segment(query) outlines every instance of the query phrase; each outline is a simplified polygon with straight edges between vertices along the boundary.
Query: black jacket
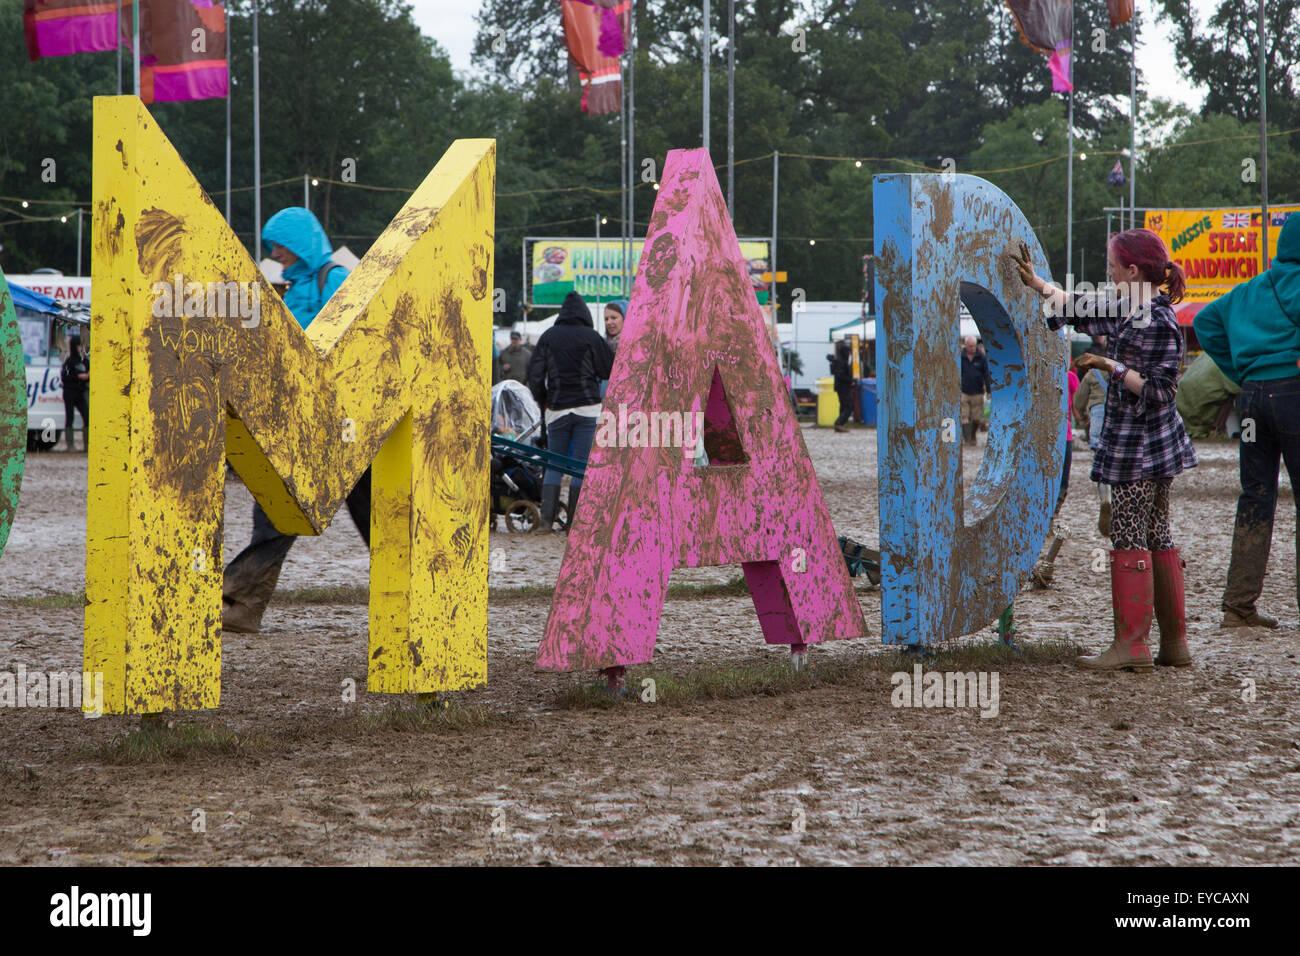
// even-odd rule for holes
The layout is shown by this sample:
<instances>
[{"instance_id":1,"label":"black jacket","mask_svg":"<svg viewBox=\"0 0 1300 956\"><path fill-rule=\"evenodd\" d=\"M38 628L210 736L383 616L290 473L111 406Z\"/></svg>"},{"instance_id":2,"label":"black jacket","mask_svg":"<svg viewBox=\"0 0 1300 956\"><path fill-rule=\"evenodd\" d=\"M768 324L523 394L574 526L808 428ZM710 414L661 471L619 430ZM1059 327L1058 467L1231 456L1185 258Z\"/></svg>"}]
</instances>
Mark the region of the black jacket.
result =
<instances>
[{"instance_id":1,"label":"black jacket","mask_svg":"<svg viewBox=\"0 0 1300 956\"><path fill-rule=\"evenodd\" d=\"M834 381L834 387L838 390L852 387L853 383L851 360L851 348L842 340L836 347L833 354L827 356Z\"/></svg>"},{"instance_id":2,"label":"black jacket","mask_svg":"<svg viewBox=\"0 0 1300 956\"><path fill-rule=\"evenodd\" d=\"M991 378L986 354L977 350L974 358L969 358L963 349L961 353L961 390L964 395L971 395L982 394L991 391Z\"/></svg>"},{"instance_id":3,"label":"black jacket","mask_svg":"<svg viewBox=\"0 0 1300 956\"><path fill-rule=\"evenodd\" d=\"M78 376L89 371L88 360L85 351L68 355L63 364L60 375L61 385L66 396L75 398L88 393L89 385L89 380L81 380Z\"/></svg>"},{"instance_id":4,"label":"black jacket","mask_svg":"<svg viewBox=\"0 0 1300 956\"><path fill-rule=\"evenodd\" d=\"M541 335L528 366L528 384L533 395L544 408L559 410L601 403L599 381L610 377L614 353L604 338L594 331L594 324L588 307L578 292L570 292L564 302L554 326Z\"/></svg>"}]
</instances>

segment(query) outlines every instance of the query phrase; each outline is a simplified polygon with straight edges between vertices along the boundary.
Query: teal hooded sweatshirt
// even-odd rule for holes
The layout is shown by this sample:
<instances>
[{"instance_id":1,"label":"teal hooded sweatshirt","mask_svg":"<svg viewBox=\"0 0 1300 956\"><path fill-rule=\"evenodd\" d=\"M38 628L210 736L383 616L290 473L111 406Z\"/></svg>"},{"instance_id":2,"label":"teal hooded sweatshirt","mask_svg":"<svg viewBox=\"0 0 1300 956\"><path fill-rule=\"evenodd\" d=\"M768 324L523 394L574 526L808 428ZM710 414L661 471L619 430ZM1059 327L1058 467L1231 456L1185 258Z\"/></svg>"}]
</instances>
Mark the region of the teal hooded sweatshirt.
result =
<instances>
[{"instance_id":1,"label":"teal hooded sweatshirt","mask_svg":"<svg viewBox=\"0 0 1300 956\"><path fill-rule=\"evenodd\" d=\"M291 284L284 297L285 303L302 327L306 328L344 280L348 272L346 268L339 266L329 270L323 290L318 288L317 275L320 269L329 263L333 250L324 229L311 211L303 207L289 207L278 212L268 220L261 236L269 256L271 243L283 246L298 257L298 261L283 272L284 279Z\"/></svg>"},{"instance_id":2,"label":"teal hooded sweatshirt","mask_svg":"<svg viewBox=\"0 0 1300 956\"><path fill-rule=\"evenodd\" d=\"M1300 359L1300 214L1291 214L1280 232L1276 253L1269 269L1203 308L1194 319L1194 330L1203 349L1227 377L1237 384L1296 376L1300 373L1297 363Z\"/></svg>"}]
</instances>

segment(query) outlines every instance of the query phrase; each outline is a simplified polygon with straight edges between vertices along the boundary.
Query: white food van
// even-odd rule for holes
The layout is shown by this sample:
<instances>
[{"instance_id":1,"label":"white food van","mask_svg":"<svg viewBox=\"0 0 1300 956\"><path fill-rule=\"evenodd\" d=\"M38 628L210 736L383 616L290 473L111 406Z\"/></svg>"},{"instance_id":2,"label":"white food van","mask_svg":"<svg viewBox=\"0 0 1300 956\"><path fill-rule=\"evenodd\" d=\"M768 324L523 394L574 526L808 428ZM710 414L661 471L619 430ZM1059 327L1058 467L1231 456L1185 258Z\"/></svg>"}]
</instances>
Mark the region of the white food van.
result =
<instances>
[{"instance_id":1,"label":"white food van","mask_svg":"<svg viewBox=\"0 0 1300 956\"><path fill-rule=\"evenodd\" d=\"M71 277L54 274L5 275L8 286L34 293L34 297L23 296L19 291L12 294L20 331L26 373L29 432L36 432L35 440L38 444L49 445L57 441L65 426L65 413L60 376L61 365L67 354L67 336L74 330L83 337L83 349L88 351L91 281L89 277Z\"/></svg>"}]
</instances>

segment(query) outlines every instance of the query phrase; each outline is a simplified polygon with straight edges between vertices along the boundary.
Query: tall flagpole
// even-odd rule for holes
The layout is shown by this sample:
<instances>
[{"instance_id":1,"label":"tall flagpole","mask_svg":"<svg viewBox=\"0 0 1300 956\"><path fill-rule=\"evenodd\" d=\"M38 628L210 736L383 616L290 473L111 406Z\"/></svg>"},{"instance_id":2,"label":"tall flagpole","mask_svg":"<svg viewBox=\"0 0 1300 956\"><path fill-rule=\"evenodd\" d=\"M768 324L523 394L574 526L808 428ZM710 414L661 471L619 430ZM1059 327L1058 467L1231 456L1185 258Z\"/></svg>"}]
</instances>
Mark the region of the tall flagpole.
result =
<instances>
[{"instance_id":1,"label":"tall flagpole","mask_svg":"<svg viewBox=\"0 0 1300 956\"><path fill-rule=\"evenodd\" d=\"M734 201L735 124L735 0L729 0L728 27L728 156L727 197L728 213L734 227L735 216Z\"/></svg>"},{"instance_id":2,"label":"tall flagpole","mask_svg":"<svg viewBox=\"0 0 1300 956\"><path fill-rule=\"evenodd\" d=\"M260 182L260 61L258 18L259 0L253 0L253 34L252 41L253 63L253 124L254 148L254 260L260 262L263 254L261 235L262 229Z\"/></svg>"},{"instance_id":3,"label":"tall flagpole","mask_svg":"<svg viewBox=\"0 0 1300 956\"><path fill-rule=\"evenodd\" d=\"M1069 283L1069 275L1072 269L1072 237L1073 215L1073 168L1074 156L1073 141L1074 137L1073 124L1074 100L1075 96L1073 78L1074 56L1072 47L1073 41L1073 29L1072 27L1070 60L1068 73L1070 89L1069 94L1068 121L1067 200L1067 244L1066 273L1067 283Z\"/></svg>"},{"instance_id":4,"label":"tall flagpole","mask_svg":"<svg viewBox=\"0 0 1300 956\"><path fill-rule=\"evenodd\" d=\"M133 59L134 81L134 92L137 98L141 96L140 55L139 10L140 0L133 0Z\"/></svg>"},{"instance_id":5,"label":"tall flagpole","mask_svg":"<svg viewBox=\"0 0 1300 956\"><path fill-rule=\"evenodd\" d=\"M623 57L619 58L619 219L624 221L619 223L619 249L621 262L619 272L621 298L627 298L628 292L628 205L628 166L630 162L628 154L628 85L624 82Z\"/></svg>"},{"instance_id":6,"label":"tall flagpole","mask_svg":"<svg viewBox=\"0 0 1300 956\"><path fill-rule=\"evenodd\" d=\"M1137 17L1136 10L1130 20L1131 34L1130 69L1131 130L1129 184L1130 188L1129 205L1130 220L1128 228L1136 228L1135 178L1136 136L1136 75L1135 64L1136 42L1136 21Z\"/></svg>"},{"instance_id":7,"label":"tall flagpole","mask_svg":"<svg viewBox=\"0 0 1300 956\"><path fill-rule=\"evenodd\" d=\"M628 209L628 278L625 288L625 298L630 300L631 288L634 281L635 269L633 262L635 247L635 124L635 87L634 83L636 40L636 2L631 2L629 10L629 43L628 94L628 152L629 174Z\"/></svg>"},{"instance_id":8,"label":"tall flagpole","mask_svg":"<svg viewBox=\"0 0 1300 956\"><path fill-rule=\"evenodd\" d=\"M1269 228L1267 129L1265 36L1264 25L1265 0L1259 0L1257 30L1259 50L1260 137L1261 141L1261 163L1260 168L1261 200L1261 271L1269 268Z\"/></svg>"},{"instance_id":9,"label":"tall flagpole","mask_svg":"<svg viewBox=\"0 0 1300 956\"><path fill-rule=\"evenodd\" d=\"M226 142L225 165L226 188L225 203L225 217L229 226L232 219L232 91L230 64L231 38L232 34L229 1L226 7L226 31L225 36L226 50L227 87L226 104Z\"/></svg>"},{"instance_id":10,"label":"tall flagpole","mask_svg":"<svg viewBox=\"0 0 1300 956\"><path fill-rule=\"evenodd\" d=\"M711 35L711 19L710 0L704 0L703 9L703 30L702 34L703 60L703 134L702 145L705 150L709 150L710 146L710 69Z\"/></svg>"}]
</instances>

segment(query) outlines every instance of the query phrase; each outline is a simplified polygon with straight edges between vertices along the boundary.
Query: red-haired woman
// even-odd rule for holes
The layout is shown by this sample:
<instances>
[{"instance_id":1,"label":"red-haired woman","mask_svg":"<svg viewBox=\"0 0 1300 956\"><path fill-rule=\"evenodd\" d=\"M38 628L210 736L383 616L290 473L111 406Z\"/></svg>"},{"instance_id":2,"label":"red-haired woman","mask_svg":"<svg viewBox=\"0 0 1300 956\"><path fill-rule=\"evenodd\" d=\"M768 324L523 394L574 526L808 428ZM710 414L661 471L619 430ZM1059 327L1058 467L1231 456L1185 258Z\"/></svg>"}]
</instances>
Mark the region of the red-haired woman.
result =
<instances>
[{"instance_id":1,"label":"red-haired woman","mask_svg":"<svg viewBox=\"0 0 1300 956\"><path fill-rule=\"evenodd\" d=\"M1091 337L1107 336L1107 355L1085 355L1079 367L1100 369L1110 377L1101 442L1094 457L1091 479L1112 487L1111 578L1115 636L1112 646L1098 656L1078 659L1079 666L1095 670L1151 670L1154 664L1147 644L1153 609L1160 626L1160 649L1154 663L1178 667L1192 663L1185 639L1183 562L1174 543L1169 520L1169 497L1172 478L1196 464L1196 455L1174 404L1184 348L1182 335L1171 306L1182 298L1186 278L1159 236L1144 228L1116 234L1108 244L1108 277L1117 289L1118 299L1086 293L1069 294L1034 273L1027 248L1022 243L1019 257L1013 256L1023 282L1048 300L1048 323L1054 330L1068 323Z\"/></svg>"}]
</instances>

